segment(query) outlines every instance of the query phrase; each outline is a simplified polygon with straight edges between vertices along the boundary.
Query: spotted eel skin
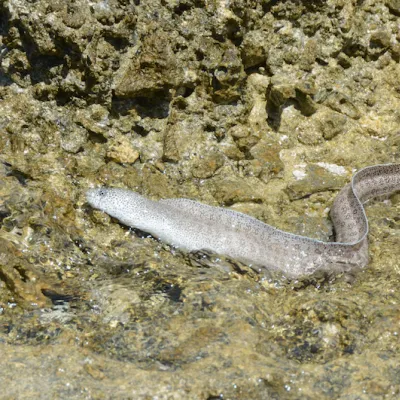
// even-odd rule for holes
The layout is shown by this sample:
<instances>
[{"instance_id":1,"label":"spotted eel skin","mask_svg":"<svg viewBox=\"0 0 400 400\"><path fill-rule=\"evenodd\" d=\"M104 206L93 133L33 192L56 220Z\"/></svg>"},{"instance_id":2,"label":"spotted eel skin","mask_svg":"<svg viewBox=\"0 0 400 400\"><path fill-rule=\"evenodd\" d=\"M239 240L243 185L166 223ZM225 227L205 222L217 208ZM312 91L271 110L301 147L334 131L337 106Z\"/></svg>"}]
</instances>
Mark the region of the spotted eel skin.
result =
<instances>
[{"instance_id":1,"label":"spotted eel skin","mask_svg":"<svg viewBox=\"0 0 400 400\"><path fill-rule=\"evenodd\" d=\"M294 278L303 275L311 274L319 270L335 272L347 271L366 266L368 262L368 222L363 205L368 199L400 190L400 164L389 164L366 167L357 172L349 183L339 193L335 199L330 214L336 234L336 242L325 242L279 230L245 214L224 208L211 206L183 198L153 201L131 191L114 188L102 188L92 189L87 192L87 200L92 207L99 209L116 218L123 224L140 229L169 244L188 251L207 250L228 256L244 262L261 271L263 268L280 271L286 276Z\"/></svg>"}]
</instances>

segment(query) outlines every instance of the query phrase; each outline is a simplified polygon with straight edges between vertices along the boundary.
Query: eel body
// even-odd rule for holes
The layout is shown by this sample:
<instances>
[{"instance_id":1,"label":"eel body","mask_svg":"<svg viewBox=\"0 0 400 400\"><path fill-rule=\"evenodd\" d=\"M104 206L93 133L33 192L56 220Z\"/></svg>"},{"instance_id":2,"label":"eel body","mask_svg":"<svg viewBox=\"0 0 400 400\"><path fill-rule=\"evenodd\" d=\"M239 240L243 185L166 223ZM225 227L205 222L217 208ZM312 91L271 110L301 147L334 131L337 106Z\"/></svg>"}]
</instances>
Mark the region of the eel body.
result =
<instances>
[{"instance_id":1,"label":"eel body","mask_svg":"<svg viewBox=\"0 0 400 400\"><path fill-rule=\"evenodd\" d=\"M336 235L336 242L325 242L279 230L248 215L225 208L209 206L192 200L182 198L153 201L129 190L113 188L102 188L92 189L87 192L87 200L92 207L99 209L118 219L123 224L140 229L169 244L188 251L207 250L232 257L260 269L278 270L288 277L295 277L311 274L319 270L338 272L364 267L368 262L368 222L363 205L368 199L400 190L400 164L388 164L367 167L357 172L336 197L330 212Z\"/></svg>"}]
</instances>

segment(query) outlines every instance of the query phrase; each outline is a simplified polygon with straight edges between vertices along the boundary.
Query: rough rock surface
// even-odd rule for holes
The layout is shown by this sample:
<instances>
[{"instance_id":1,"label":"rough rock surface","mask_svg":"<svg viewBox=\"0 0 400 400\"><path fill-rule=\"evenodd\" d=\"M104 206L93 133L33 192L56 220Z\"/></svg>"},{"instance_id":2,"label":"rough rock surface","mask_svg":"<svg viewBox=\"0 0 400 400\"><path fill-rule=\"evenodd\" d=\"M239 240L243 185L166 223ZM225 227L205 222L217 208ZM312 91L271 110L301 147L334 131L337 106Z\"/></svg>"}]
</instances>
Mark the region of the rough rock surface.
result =
<instances>
[{"instance_id":1,"label":"rough rock surface","mask_svg":"<svg viewBox=\"0 0 400 400\"><path fill-rule=\"evenodd\" d=\"M153 198L186 197L212 204L228 206L286 230L326 240L334 235L326 213L338 189L349 180L354 170L371 164L400 162L400 6L398 0L287 0L235 0L227 2L215 0L93 0L4 0L0 2L0 355L0 384L4 398L67 399L133 398L138 399L379 399L400 397L400 290L400 255L399 196L372 204L367 211L371 222L371 262L369 268L353 277L314 276L290 283L283 277L261 277L247 266L211 254L184 254L138 232L131 232L85 203L85 189L101 185L129 188Z\"/></svg>"}]
</instances>

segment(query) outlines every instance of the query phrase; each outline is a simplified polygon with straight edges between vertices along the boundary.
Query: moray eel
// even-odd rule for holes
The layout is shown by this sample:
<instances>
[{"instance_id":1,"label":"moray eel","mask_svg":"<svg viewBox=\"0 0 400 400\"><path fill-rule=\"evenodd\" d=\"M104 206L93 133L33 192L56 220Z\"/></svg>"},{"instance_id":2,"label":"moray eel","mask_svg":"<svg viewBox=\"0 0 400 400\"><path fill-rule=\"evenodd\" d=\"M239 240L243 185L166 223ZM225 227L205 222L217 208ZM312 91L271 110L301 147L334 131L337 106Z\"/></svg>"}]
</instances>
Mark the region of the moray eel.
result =
<instances>
[{"instance_id":1,"label":"moray eel","mask_svg":"<svg viewBox=\"0 0 400 400\"><path fill-rule=\"evenodd\" d=\"M339 193L335 199L330 214L336 234L336 242L325 242L279 230L245 214L224 208L211 206L187 199L182 198L153 201L131 191L114 188L102 188L92 189L87 192L87 200L92 207L99 209L116 218L122 223L149 233L162 241L187 251L206 250L231 257L246 263L259 270L265 269L280 271L285 275L293 278L303 275L308 275L320 270L332 272L348 271L366 266L368 262L368 221L362 204L370 198L400 190L400 164L388 164L367 167L357 172L349 183Z\"/></svg>"}]
</instances>

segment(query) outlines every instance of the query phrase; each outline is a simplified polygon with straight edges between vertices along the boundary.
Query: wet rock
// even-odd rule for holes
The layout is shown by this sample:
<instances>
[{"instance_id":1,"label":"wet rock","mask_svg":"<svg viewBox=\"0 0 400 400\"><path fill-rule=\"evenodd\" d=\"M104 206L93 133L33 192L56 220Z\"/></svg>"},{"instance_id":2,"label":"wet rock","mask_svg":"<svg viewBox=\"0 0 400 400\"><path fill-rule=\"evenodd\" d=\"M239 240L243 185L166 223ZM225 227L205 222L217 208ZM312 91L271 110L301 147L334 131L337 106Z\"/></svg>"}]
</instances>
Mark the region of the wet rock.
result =
<instances>
[{"instance_id":1,"label":"wet rock","mask_svg":"<svg viewBox=\"0 0 400 400\"><path fill-rule=\"evenodd\" d=\"M263 166L264 173L268 172L273 175L277 175L284 170L284 165L279 156L280 150L280 146L277 144L271 143L264 140L260 140L256 145L251 148L250 153L253 157L261 162Z\"/></svg>"},{"instance_id":2,"label":"wet rock","mask_svg":"<svg viewBox=\"0 0 400 400\"><path fill-rule=\"evenodd\" d=\"M240 95L240 90L244 81L245 76L239 52L235 47L229 46L224 52L219 63L218 68L214 70L212 79L213 95L214 100L218 103L228 103L237 100Z\"/></svg>"},{"instance_id":3,"label":"wet rock","mask_svg":"<svg viewBox=\"0 0 400 400\"><path fill-rule=\"evenodd\" d=\"M103 136L106 139L108 136L108 131L110 123L108 110L104 107L98 104L96 104L84 109L77 110L75 117L75 122L83 126L88 132Z\"/></svg>"},{"instance_id":4,"label":"wet rock","mask_svg":"<svg viewBox=\"0 0 400 400\"><path fill-rule=\"evenodd\" d=\"M312 69L317 56L318 56L318 44L316 40L315 39L311 39L306 42L306 43L303 50L299 64L301 68L307 71L311 71Z\"/></svg>"},{"instance_id":5,"label":"wet rock","mask_svg":"<svg viewBox=\"0 0 400 400\"><path fill-rule=\"evenodd\" d=\"M124 163L133 164L139 157L139 152L132 146L131 141L128 137L123 136L119 136L112 139L108 141L108 149L106 154L108 158L118 163Z\"/></svg>"},{"instance_id":6,"label":"wet rock","mask_svg":"<svg viewBox=\"0 0 400 400\"><path fill-rule=\"evenodd\" d=\"M371 59L376 60L376 59L387 51L390 45L391 40L390 39L390 33L385 31L376 31L371 34L370 39L368 52Z\"/></svg>"},{"instance_id":7,"label":"wet rock","mask_svg":"<svg viewBox=\"0 0 400 400\"><path fill-rule=\"evenodd\" d=\"M83 146L86 142L87 136L87 131L84 129L76 125L70 125L66 130L62 130L61 139L61 147L66 151L72 153L76 153L81 150L82 150Z\"/></svg>"},{"instance_id":8,"label":"wet rock","mask_svg":"<svg viewBox=\"0 0 400 400\"><path fill-rule=\"evenodd\" d=\"M171 347L160 352L159 356L163 363L186 363L197 358L207 357L203 349L204 343L211 347L216 342L224 343L224 330L213 326L208 327L201 327L196 331L192 332L190 336L185 338L178 346Z\"/></svg>"},{"instance_id":9,"label":"wet rock","mask_svg":"<svg viewBox=\"0 0 400 400\"><path fill-rule=\"evenodd\" d=\"M345 127L347 120L346 116L339 113L327 110L325 110L318 114L319 118L319 127L323 135L324 139L330 140L339 134L345 133Z\"/></svg>"},{"instance_id":10,"label":"wet rock","mask_svg":"<svg viewBox=\"0 0 400 400\"><path fill-rule=\"evenodd\" d=\"M339 64L340 65L344 68L348 68L352 66L351 58L346 55L346 54L342 52L337 56L337 60Z\"/></svg>"},{"instance_id":11,"label":"wet rock","mask_svg":"<svg viewBox=\"0 0 400 400\"><path fill-rule=\"evenodd\" d=\"M266 61L268 50L266 46L267 41L266 40L267 36L265 32L259 30L255 30L247 33L244 38L241 47L241 55L243 63L245 69L257 66L264 66Z\"/></svg>"},{"instance_id":12,"label":"wet rock","mask_svg":"<svg viewBox=\"0 0 400 400\"><path fill-rule=\"evenodd\" d=\"M233 140L228 138L228 139L221 143L221 149L224 154L229 158L236 161L241 160L245 158L245 154L241 151L240 151L238 147Z\"/></svg>"},{"instance_id":13,"label":"wet rock","mask_svg":"<svg viewBox=\"0 0 400 400\"><path fill-rule=\"evenodd\" d=\"M295 86L291 83L285 83L279 82L274 79L272 82L272 86L269 93L269 101L276 107L280 107L284 105L289 99L293 99L296 97Z\"/></svg>"},{"instance_id":14,"label":"wet rock","mask_svg":"<svg viewBox=\"0 0 400 400\"><path fill-rule=\"evenodd\" d=\"M165 198L169 198L174 197L174 188L170 184L168 176L167 176L154 167L145 167L143 170L141 175L143 179L143 186L146 192L151 193L151 195L156 197L160 199Z\"/></svg>"},{"instance_id":15,"label":"wet rock","mask_svg":"<svg viewBox=\"0 0 400 400\"><path fill-rule=\"evenodd\" d=\"M178 86L183 80L183 73L177 64L173 51L171 47L168 33L154 27L153 33L150 26L148 33L143 39L141 46L127 54L117 74L116 79L114 84L116 96L128 97L148 96L158 91L163 91L167 90L171 87Z\"/></svg>"},{"instance_id":16,"label":"wet rock","mask_svg":"<svg viewBox=\"0 0 400 400\"><path fill-rule=\"evenodd\" d=\"M347 117L339 113L333 111L327 108L320 110L314 114L312 118L301 121L296 128L298 140L302 143L308 145L313 145L324 142L322 140L330 140L339 134L342 134L346 132L346 127Z\"/></svg>"},{"instance_id":17,"label":"wet rock","mask_svg":"<svg viewBox=\"0 0 400 400\"><path fill-rule=\"evenodd\" d=\"M221 177L217 179L212 182L212 187L210 187L214 197L219 204L230 205L240 202L258 202L262 201L262 194L256 189L249 184L245 179L231 178L230 177L226 178Z\"/></svg>"},{"instance_id":18,"label":"wet rock","mask_svg":"<svg viewBox=\"0 0 400 400\"><path fill-rule=\"evenodd\" d=\"M256 132L255 135L249 128L239 125L232 127L229 131L229 133L234 140L237 146L240 150L244 152L249 151L249 149L253 147L259 140L259 136Z\"/></svg>"},{"instance_id":19,"label":"wet rock","mask_svg":"<svg viewBox=\"0 0 400 400\"><path fill-rule=\"evenodd\" d=\"M355 333L360 330L365 331L367 326L367 322L357 304L344 301L333 301L329 302L312 300L301 305L296 313L296 320L298 317L298 323L290 332L286 332L289 340L293 342L290 352L290 356L298 360L312 360L320 357L327 358L331 358L338 354L353 354L355 350ZM358 323L355 327L348 319L349 315L358 315Z\"/></svg>"},{"instance_id":20,"label":"wet rock","mask_svg":"<svg viewBox=\"0 0 400 400\"><path fill-rule=\"evenodd\" d=\"M337 190L343 187L347 180L345 172L342 168L338 168L338 172L332 172L328 169L322 166L313 164L309 164L303 168L305 169L297 170L294 173L298 179L290 183L287 188L287 192L291 200L299 199L311 195L311 194L329 190Z\"/></svg>"},{"instance_id":21,"label":"wet rock","mask_svg":"<svg viewBox=\"0 0 400 400\"><path fill-rule=\"evenodd\" d=\"M141 185L143 177L142 177L137 170L130 166L123 166L112 161L104 165L96 171L95 178L99 179L103 185L108 185L118 187L125 186L134 190Z\"/></svg>"},{"instance_id":22,"label":"wet rock","mask_svg":"<svg viewBox=\"0 0 400 400\"><path fill-rule=\"evenodd\" d=\"M39 307L45 307L51 304L51 300L44 295L42 290L51 287L40 273L30 266L25 261L20 259L21 255L18 250L12 247L4 238L0 238L2 249L0 255L0 281L3 282L8 290L9 302L13 302L17 301L26 308ZM1 301L7 294L3 292Z\"/></svg>"},{"instance_id":23,"label":"wet rock","mask_svg":"<svg viewBox=\"0 0 400 400\"><path fill-rule=\"evenodd\" d=\"M208 178L214 175L215 171L221 167L224 163L224 158L222 154L217 152L212 152L205 155L198 156L193 165L192 170L193 177L198 178Z\"/></svg>"},{"instance_id":24,"label":"wet rock","mask_svg":"<svg viewBox=\"0 0 400 400\"><path fill-rule=\"evenodd\" d=\"M251 108L248 117L248 125L251 130L251 135L248 139L244 141L246 143L239 143L239 146L247 149L247 152L252 146L252 145L259 141L263 133L269 130L268 122L267 103L267 93L270 83L270 79L264 75L255 73L249 76L246 89L246 96L248 99L249 105Z\"/></svg>"},{"instance_id":25,"label":"wet rock","mask_svg":"<svg viewBox=\"0 0 400 400\"><path fill-rule=\"evenodd\" d=\"M360 118L361 116L360 112L356 106L347 95L341 93L334 90L324 91L318 92L317 96L317 102L321 103L335 111L356 120Z\"/></svg>"},{"instance_id":26,"label":"wet rock","mask_svg":"<svg viewBox=\"0 0 400 400\"><path fill-rule=\"evenodd\" d=\"M309 116L316 112L317 106L312 97L316 92L315 86L311 83L306 81L305 82L301 81L295 82L289 80L283 76L281 77L277 75L271 81L271 86L269 90L268 101L267 107L270 124L275 127L280 126L282 114L285 108L293 105L300 110L303 115Z\"/></svg>"},{"instance_id":27,"label":"wet rock","mask_svg":"<svg viewBox=\"0 0 400 400\"><path fill-rule=\"evenodd\" d=\"M164 134L163 153L163 159L164 161L173 162L178 162L180 159L180 157L175 137L176 133L175 126L171 123L170 125L169 123Z\"/></svg>"},{"instance_id":28,"label":"wet rock","mask_svg":"<svg viewBox=\"0 0 400 400\"><path fill-rule=\"evenodd\" d=\"M387 0L386 3L391 13L392 13L397 16L400 16L400 4L399 0Z\"/></svg>"}]
</instances>

